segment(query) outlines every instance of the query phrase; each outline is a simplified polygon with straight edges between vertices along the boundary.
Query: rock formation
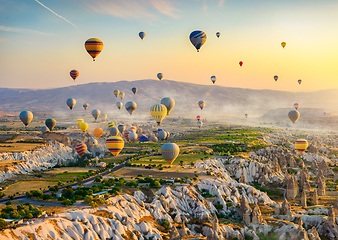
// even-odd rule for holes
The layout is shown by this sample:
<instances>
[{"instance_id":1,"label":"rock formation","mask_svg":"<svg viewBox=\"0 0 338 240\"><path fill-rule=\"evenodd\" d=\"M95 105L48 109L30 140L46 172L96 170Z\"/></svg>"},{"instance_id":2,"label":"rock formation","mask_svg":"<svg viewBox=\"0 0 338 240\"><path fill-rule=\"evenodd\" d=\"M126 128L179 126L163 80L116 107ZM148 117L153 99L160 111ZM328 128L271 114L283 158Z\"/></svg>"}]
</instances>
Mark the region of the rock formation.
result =
<instances>
[{"instance_id":1,"label":"rock formation","mask_svg":"<svg viewBox=\"0 0 338 240\"><path fill-rule=\"evenodd\" d=\"M309 231L308 229L309 240L321 240L321 239L317 231L315 226L313 226Z\"/></svg>"},{"instance_id":2,"label":"rock formation","mask_svg":"<svg viewBox=\"0 0 338 240\"><path fill-rule=\"evenodd\" d=\"M303 190L301 197L301 206L306 207L307 207L307 202L306 191Z\"/></svg>"},{"instance_id":3,"label":"rock formation","mask_svg":"<svg viewBox=\"0 0 338 240\"><path fill-rule=\"evenodd\" d=\"M239 212L240 216L242 217L244 222L247 224L249 224L251 221L251 216L250 218L251 213L251 209L247 201L245 196L243 195L242 195L240 207Z\"/></svg>"},{"instance_id":4,"label":"rock formation","mask_svg":"<svg viewBox=\"0 0 338 240\"><path fill-rule=\"evenodd\" d=\"M246 181L244 171L242 171L241 178L240 179L240 183L246 184Z\"/></svg>"},{"instance_id":5,"label":"rock formation","mask_svg":"<svg viewBox=\"0 0 338 240\"><path fill-rule=\"evenodd\" d=\"M288 165L290 167L295 167L296 165L296 163L294 159L293 155L291 155L290 153L286 155L287 166Z\"/></svg>"},{"instance_id":6,"label":"rock formation","mask_svg":"<svg viewBox=\"0 0 338 240\"><path fill-rule=\"evenodd\" d=\"M262 222L262 218L260 209L258 204L256 203L251 213L251 222L254 224L258 224Z\"/></svg>"},{"instance_id":7,"label":"rock formation","mask_svg":"<svg viewBox=\"0 0 338 240\"><path fill-rule=\"evenodd\" d=\"M315 147L313 147L315 146L311 144L308 148L308 152L310 153L317 154L318 152L317 148Z\"/></svg>"},{"instance_id":8,"label":"rock formation","mask_svg":"<svg viewBox=\"0 0 338 240\"><path fill-rule=\"evenodd\" d=\"M318 198L317 189L314 189L313 194L313 203L317 205L318 205Z\"/></svg>"},{"instance_id":9,"label":"rock formation","mask_svg":"<svg viewBox=\"0 0 338 240\"><path fill-rule=\"evenodd\" d=\"M172 229L171 228L170 236L170 240L182 240L182 238L179 233L176 227L174 225Z\"/></svg>"},{"instance_id":10,"label":"rock formation","mask_svg":"<svg viewBox=\"0 0 338 240\"><path fill-rule=\"evenodd\" d=\"M291 206L289 202L288 202L286 198L285 198L280 209L279 214L281 215L285 215L287 216L287 220L291 221L293 217L293 214L291 210Z\"/></svg>"},{"instance_id":11,"label":"rock formation","mask_svg":"<svg viewBox=\"0 0 338 240\"><path fill-rule=\"evenodd\" d=\"M298 183L295 179L293 175L292 174L288 180L287 185L287 199L291 199L294 200L298 193Z\"/></svg>"},{"instance_id":12,"label":"rock formation","mask_svg":"<svg viewBox=\"0 0 338 240\"><path fill-rule=\"evenodd\" d=\"M319 181L318 186L318 195L321 196L325 196L326 194L325 186L323 182L321 181Z\"/></svg>"}]
</instances>

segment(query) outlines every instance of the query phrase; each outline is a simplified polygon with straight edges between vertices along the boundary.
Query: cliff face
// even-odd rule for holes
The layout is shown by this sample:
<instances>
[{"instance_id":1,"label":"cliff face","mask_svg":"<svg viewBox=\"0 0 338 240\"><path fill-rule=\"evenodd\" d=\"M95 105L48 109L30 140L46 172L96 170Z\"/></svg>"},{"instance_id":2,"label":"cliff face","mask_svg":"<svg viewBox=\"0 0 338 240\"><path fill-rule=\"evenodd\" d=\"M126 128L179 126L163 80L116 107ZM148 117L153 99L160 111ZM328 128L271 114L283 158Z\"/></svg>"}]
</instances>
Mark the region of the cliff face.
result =
<instances>
[{"instance_id":1,"label":"cliff face","mask_svg":"<svg viewBox=\"0 0 338 240\"><path fill-rule=\"evenodd\" d=\"M3 169L0 169L0 182L1 182L17 174L27 174L35 170L47 169L48 167L52 167L59 163L65 163L70 161L74 161L77 154L73 149L63 144L56 141L51 141L45 146L40 148L33 151L28 151L16 153L0 153L0 161L20 161L15 165L9 166Z\"/></svg>"}]
</instances>

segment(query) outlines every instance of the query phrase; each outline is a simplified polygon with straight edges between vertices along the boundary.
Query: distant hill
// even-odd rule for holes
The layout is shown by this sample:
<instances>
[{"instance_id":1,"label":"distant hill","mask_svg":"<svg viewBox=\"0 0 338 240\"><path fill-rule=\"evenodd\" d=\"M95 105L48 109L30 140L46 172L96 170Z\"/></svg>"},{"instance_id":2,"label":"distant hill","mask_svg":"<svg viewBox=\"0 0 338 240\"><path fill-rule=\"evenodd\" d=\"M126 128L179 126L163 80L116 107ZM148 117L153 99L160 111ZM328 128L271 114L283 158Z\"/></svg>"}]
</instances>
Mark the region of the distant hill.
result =
<instances>
[{"instance_id":1,"label":"distant hill","mask_svg":"<svg viewBox=\"0 0 338 240\"><path fill-rule=\"evenodd\" d=\"M70 112L66 104L67 98L75 98L77 102L73 112L84 111L82 107L83 103L87 102L89 106L88 112L96 108L109 115L124 114L128 115L124 108L119 111L116 106L116 102L122 101L124 105L127 101L135 101L138 107L134 114L141 117L142 113L149 115L148 112L151 105L158 103L164 97L171 97L175 99L176 105L172 113L173 116L194 116L197 114L203 114L207 116L222 117L230 117L243 116L245 112L252 116L262 116L270 110L278 108L284 108L293 109L293 104L297 101L300 105L300 109L305 108L317 108L324 109L328 112L332 112L336 111L338 90L325 90L316 92L302 93L297 93L281 91L244 89L240 88L232 88L215 85L203 85L165 80L161 81L155 80L140 80L136 81L101 82L82 84L61 88L37 90L0 88L0 111L17 113L23 110L30 110L34 112L57 114ZM113 94L115 88L125 93L124 99L116 98ZM206 103L205 109L201 111L196 103L200 100L204 100ZM132 94L131 87L137 87L138 91L136 95Z\"/></svg>"}]
</instances>

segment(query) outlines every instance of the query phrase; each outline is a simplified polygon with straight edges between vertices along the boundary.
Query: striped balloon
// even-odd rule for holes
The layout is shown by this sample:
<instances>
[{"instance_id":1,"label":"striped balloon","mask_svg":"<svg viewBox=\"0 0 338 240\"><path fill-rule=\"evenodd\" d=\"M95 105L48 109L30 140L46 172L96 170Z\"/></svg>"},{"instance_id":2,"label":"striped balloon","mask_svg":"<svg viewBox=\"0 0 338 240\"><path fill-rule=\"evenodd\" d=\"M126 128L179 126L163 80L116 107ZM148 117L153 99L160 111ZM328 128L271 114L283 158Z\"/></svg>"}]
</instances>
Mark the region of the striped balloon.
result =
<instances>
[{"instance_id":1,"label":"striped balloon","mask_svg":"<svg viewBox=\"0 0 338 240\"><path fill-rule=\"evenodd\" d=\"M165 105L161 104L154 104L150 109L150 111L151 115L158 124L159 126L161 122L164 119L167 114L167 109Z\"/></svg>"},{"instance_id":2,"label":"striped balloon","mask_svg":"<svg viewBox=\"0 0 338 240\"><path fill-rule=\"evenodd\" d=\"M128 134L129 136L130 130L129 132L128 130L124 132L124 136L127 141L129 141Z\"/></svg>"},{"instance_id":3,"label":"striped balloon","mask_svg":"<svg viewBox=\"0 0 338 240\"><path fill-rule=\"evenodd\" d=\"M76 79L79 75L79 71L74 69L70 71L70 75L75 82Z\"/></svg>"},{"instance_id":4,"label":"striped balloon","mask_svg":"<svg viewBox=\"0 0 338 240\"><path fill-rule=\"evenodd\" d=\"M198 103L198 104L202 111L203 107L204 109L205 104L206 103L202 100L201 99Z\"/></svg>"},{"instance_id":5,"label":"striped balloon","mask_svg":"<svg viewBox=\"0 0 338 240\"><path fill-rule=\"evenodd\" d=\"M110 122L109 121L108 126L110 129L114 127L115 127L115 123L114 122Z\"/></svg>"},{"instance_id":6,"label":"striped balloon","mask_svg":"<svg viewBox=\"0 0 338 240\"><path fill-rule=\"evenodd\" d=\"M120 153L124 146L124 142L122 138L117 136L113 136L106 139L106 145L108 149L115 157Z\"/></svg>"},{"instance_id":7,"label":"striped balloon","mask_svg":"<svg viewBox=\"0 0 338 240\"><path fill-rule=\"evenodd\" d=\"M173 143L166 143L162 145L161 150L162 155L166 162L170 165L173 163L178 156L179 154L179 146L177 144Z\"/></svg>"},{"instance_id":8,"label":"striped balloon","mask_svg":"<svg viewBox=\"0 0 338 240\"><path fill-rule=\"evenodd\" d=\"M307 140L303 139L299 139L295 142L295 146L297 150L301 153L305 152L306 148L307 150L308 144Z\"/></svg>"},{"instance_id":9,"label":"striped balloon","mask_svg":"<svg viewBox=\"0 0 338 240\"><path fill-rule=\"evenodd\" d=\"M81 157L84 155L87 150L87 148L86 144L82 143L80 143L76 145L75 148L77 152L80 156Z\"/></svg>"},{"instance_id":10,"label":"striped balloon","mask_svg":"<svg viewBox=\"0 0 338 240\"><path fill-rule=\"evenodd\" d=\"M205 32L198 30L197 31L193 31L190 35L189 37L191 42L197 50L198 53L199 51L199 50L206 41L207 37L205 33Z\"/></svg>"},{"instance_id":11,"label":"striped balloon","mask_svg":"<svg viewBox=\"0 0 338 240\"><path fill-rule=\"evenodd\" d=\"M85 47L87 51L91 56L93 59L94 62L95 60L95 58L99 55L103 48L103 43L100 39L96 38L89 38L85 43Z\"/></svg>"}]
</instances>

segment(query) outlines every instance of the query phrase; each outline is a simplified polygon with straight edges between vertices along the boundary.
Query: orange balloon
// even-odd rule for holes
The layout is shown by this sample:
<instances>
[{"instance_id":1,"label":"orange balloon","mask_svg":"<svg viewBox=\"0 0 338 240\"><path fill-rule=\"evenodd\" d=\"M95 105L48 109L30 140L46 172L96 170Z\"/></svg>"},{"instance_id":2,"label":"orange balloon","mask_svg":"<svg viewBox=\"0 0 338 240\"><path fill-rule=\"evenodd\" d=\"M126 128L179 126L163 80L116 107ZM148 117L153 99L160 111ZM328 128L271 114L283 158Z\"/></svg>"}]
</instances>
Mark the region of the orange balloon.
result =
<instances>
[{"instance_id":1,"label":"orange balloon","mask_svg":"<svg viewBox=\"0 0 338 240\"><path fill-rule=\"evenodd\" d=\"M103 131L101 128L96 128L95 130L94 128L94 135L99 138L101 135L102 137Z\"/></svg>"}]
</instances>

